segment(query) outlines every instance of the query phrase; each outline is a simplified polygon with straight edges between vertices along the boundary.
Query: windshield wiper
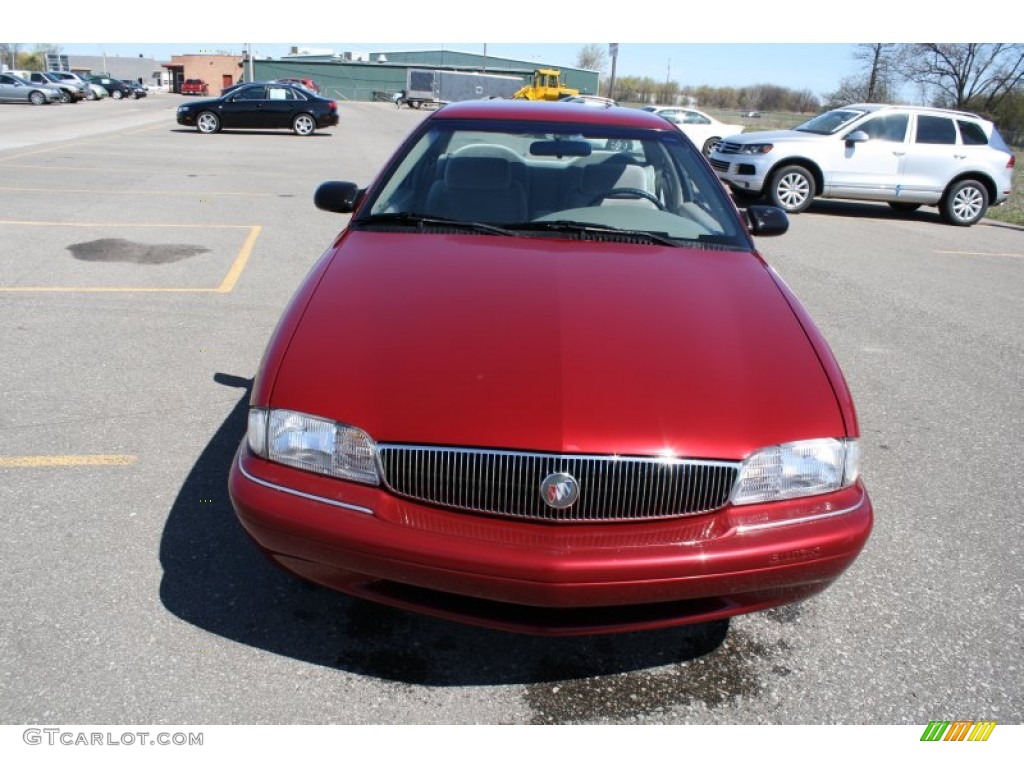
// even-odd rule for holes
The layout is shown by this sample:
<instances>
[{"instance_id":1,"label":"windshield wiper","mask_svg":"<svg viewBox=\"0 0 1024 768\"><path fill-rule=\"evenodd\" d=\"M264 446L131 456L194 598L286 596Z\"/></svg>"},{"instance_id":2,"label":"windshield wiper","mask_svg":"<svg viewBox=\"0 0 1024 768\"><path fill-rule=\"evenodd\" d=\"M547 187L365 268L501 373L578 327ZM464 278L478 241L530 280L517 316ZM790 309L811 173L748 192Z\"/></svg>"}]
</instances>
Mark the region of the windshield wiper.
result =
<instances>
[{"instance_id":1,"label":"windshield wiper","mask_svg":"<svg viewBox=\"0 0 1024 768\"><path fill-rule=\"evenodd\" d=\"M407 225L416 227L421 231L428 227L457 228L488 234L518 237L519 233L496 225L475 221L467 221L435 216L430 216L409 212L371 214L354 222L357 227L380 224L390 224Z\"/></svg>"},{"instance_id":2,"label":"windshield wiper","mask_svg":"<svg viewBox=\"0 0 1024 768\"><path fill-rule=\"evenodd\" d=\"M589 224L568 220L556 220L554 221L526 222L521 224L513 224L508 227L518 231L543 231L573 233L581 235L580 239L584 239L589 234L636 238L647 242L676 247L681 247L681 243L676 239L670 237L667 233L642 230L625 229L608 226Z\"/></svg>"}]
</instances>

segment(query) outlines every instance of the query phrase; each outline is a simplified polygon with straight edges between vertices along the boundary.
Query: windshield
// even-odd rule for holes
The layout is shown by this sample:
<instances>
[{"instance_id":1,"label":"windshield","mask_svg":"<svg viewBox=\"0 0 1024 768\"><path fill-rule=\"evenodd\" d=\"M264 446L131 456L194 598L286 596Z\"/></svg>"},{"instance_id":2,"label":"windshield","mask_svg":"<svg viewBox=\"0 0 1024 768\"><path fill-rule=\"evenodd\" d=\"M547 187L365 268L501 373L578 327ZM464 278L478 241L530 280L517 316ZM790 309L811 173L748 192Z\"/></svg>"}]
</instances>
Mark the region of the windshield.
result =
<instances>
[{"instance_id":1,"label":"windshield","mask_svg":"<svg viewBox=\"0 0 1024 768\"><path fill-rule=\"evenodd\" d=\"M841 130L851 122L865 114L862 110L838 109L819 115L804 123L795 127L794 130L825 135L833 134Z\"/></svg>"},{"instance_id":2,"label":"windshield","mask_svg":"<svg viewBox=\"0 0 1024 768\"><path fill-rule=\"evenodd\" d=\"M358 228L386 223L421 224L426 217L434 224L452 222L488 225L487 231L529 236L570 237L589 231L621 231L631 236L646 236L645 242L700 243L749 248L749 241L730 200L698 151L675 131L628 131L595 124L483 123L436 120L406 147L405 153L390 168L378 192L373 192L352 224Z\"/></svg>"}]
</instances>

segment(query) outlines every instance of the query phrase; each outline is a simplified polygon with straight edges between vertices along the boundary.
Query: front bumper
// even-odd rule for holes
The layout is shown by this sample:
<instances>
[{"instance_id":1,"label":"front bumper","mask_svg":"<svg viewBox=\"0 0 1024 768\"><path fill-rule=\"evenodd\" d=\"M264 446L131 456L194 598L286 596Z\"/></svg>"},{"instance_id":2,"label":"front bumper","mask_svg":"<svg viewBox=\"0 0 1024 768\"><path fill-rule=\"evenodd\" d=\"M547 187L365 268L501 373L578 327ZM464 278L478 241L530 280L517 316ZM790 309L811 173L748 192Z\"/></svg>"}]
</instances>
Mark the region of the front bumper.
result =
<instances>
[{"instance_id":1,"label":"front bumper","mask_svg":"<svg viewBox=\"0 0 1024 768\"><path fill-rule=\"evenodd\" d=\"M728 185L743 192L758 193L763 190L773 163L762 156L756 156L736 154L725 154L715 151L709 159L711 165L719 179Z\"/></svg>"},{"instance_id":2,"label":"front bumper","mask_svg":"<svg viewBox=\"0 0 1024 768\"><path fill-rule=\"evenodd\" d=\"M590 634L655 628L709 621L804 599L826 588L854 561L867 539L872 525L872 506L861 484L833 494L774 504L731 507L713 513L678 519L629 523L552 525L452 512L398 498L384 490L317 476L256 458L242 445L230 472L229 491L241 524L271 560L293 574L351 595L465 623L536 634ZM791 515L815 519L793 523Z\"/></svg>"}]
</instances>

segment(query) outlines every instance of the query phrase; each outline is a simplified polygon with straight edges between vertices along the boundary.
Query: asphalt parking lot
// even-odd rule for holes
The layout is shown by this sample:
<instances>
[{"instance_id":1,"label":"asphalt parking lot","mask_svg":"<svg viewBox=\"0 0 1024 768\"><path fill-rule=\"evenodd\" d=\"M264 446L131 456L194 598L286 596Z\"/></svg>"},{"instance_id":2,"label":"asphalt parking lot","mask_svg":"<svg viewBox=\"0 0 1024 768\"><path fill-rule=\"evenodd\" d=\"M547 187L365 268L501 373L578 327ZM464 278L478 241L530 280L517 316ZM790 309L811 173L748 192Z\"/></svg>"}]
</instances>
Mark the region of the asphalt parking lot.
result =
<instances>
[{"instance_id":1,"label":"asphalt parking lot","mask_svg":"<svg viewBox=\"0 0 1024 768\"><path fill-rule=\"evenodd\" d=\"M206 136L174 124L178 95L156 94L139 102L0 108L0 328L5 356L0 372L0 501L5 531L0 547L0 719L1 723L661 723L914 724L961 719L1021 723L1024 716L1023 429L1024 230L992 221L966 230L942 225L934 209L901 216L880 205L821 203L793 220L789 234L760 242L766 256L810 310L843 366L860 412L865 479L877 513L874 532L864 553L837 584L809 602L708 626L600 638L538 639L469 628L363 603L294 580L266 563L237 525L225 490L228 465L245 428L246 395L268 337L294 288L345 221L313 208L312 193L321 180L344 179L364 184L424 113L383 104L343 103L341 125L310 137L243 131Z\"/></svg>"}]
</instances>

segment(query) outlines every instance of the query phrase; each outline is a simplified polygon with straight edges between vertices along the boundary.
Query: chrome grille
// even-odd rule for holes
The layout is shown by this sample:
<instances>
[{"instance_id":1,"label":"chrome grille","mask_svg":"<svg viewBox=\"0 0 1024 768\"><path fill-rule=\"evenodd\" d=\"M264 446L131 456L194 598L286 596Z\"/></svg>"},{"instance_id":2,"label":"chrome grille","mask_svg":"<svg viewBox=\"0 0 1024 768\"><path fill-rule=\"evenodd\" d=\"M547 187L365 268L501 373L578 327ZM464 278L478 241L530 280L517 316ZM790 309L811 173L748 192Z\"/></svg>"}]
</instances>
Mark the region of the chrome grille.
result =
<instances>
[{"instance_id":1,"label":"chrome grille","mask_svg":"<svg viewBox=\"0 0 1024 768\"><path fill-rule=\"evenodd\" d=\"M721 161L716 159L709 159L710 164L714 170L724 172L728 172L730 167L730 163L725 161Z\"/></svg>"},{"instance_id":2,"label":"chrome grille","mask_svg":"<svg viewBox=\"0 0 1024 768\"><path fill-rule=\"evenodd\" d=\"M717 150L720 154L733 154L738 153L743 145L738 143L723 141L718 145Z\"/></svg>"},{"instance_id":3,"label":"chrome grille","mask_svg":"<svg viewBox=\"0 0 1024 768\"><path fill-rule=\"evenodd\" d=\"M667 518L703 513L724 506L737 475L739 463L715 461L529 453L421 446L380 445L379 452L385 486L401 496L448 508L545 521L588 522ZM569 508L560 510L549 508L540 497L540 486L545 477L556 472L570 473L580 485L579 499Z\"/></svg>"}]
</instances>

